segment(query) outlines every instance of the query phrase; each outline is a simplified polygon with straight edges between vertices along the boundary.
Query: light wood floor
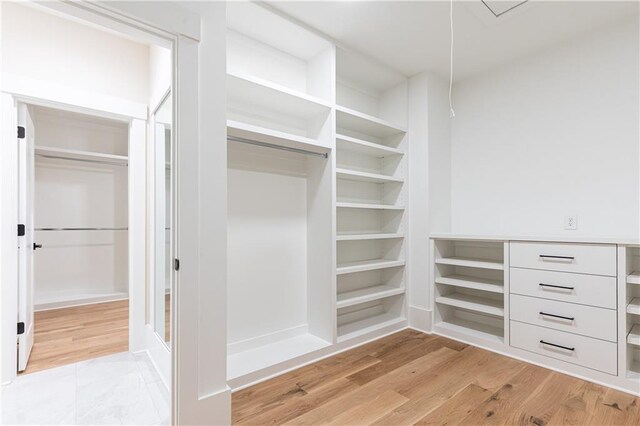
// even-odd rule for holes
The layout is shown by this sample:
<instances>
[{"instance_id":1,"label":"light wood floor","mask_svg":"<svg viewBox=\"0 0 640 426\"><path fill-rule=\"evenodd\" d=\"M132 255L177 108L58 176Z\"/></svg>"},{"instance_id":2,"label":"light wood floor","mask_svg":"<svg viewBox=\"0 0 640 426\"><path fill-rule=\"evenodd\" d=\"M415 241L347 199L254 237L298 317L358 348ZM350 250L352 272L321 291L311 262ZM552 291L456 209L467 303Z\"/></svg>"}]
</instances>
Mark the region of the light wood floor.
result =
<instances>
[{"instance_id":1,"label":"light wood floor","mask_svg":"<svg viewBox=\"0 0 640 426\"><path fill-rule=\"evenodd\" d=\"M119 301L37 312L35 314L35 341L25 374L128 350L128 301Z\"/></svg>"},{"instance_id":2,"label":"light wood floor","mask_svg":"<svg viewBox=\"0 0 640 426\"><path fill-rule=\"evenodd\" d=\"M393 425L428 424L447 425L509 424L560 425L640 425L640 399L627 394L450 340L407 330L305 367L233 394L233 423L238 424L325 424L348 425L380 424Z\"/></svg>"}]
</instances>

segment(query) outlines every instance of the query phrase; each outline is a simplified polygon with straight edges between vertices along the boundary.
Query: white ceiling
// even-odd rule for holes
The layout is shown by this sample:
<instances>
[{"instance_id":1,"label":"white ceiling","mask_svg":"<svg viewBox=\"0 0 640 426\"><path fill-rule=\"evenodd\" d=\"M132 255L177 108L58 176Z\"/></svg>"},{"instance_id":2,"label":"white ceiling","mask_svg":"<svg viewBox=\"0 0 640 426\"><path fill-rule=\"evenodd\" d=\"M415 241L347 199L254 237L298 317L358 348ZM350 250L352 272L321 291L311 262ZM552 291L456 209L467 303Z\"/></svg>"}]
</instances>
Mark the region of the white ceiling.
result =
<instances>
[{"instance_id":1,"label":"white ceiling","mask_svg":"<svg viewBox=\"0 0 640 426\"><path fill-rule=\"evenodd\" d=\"M268 1L270 5L333 38L342 44L382 61L409 76L428 69L449 78L449 1ZM497 18L479 1L455 1L454 7L455 80L459 80L507 62L553 44L614 23L620 20L638 16L638 1L554 1L532 0ZM504 8L499 1L491 0L496 9Z\"/></svg>"}]
</instances>

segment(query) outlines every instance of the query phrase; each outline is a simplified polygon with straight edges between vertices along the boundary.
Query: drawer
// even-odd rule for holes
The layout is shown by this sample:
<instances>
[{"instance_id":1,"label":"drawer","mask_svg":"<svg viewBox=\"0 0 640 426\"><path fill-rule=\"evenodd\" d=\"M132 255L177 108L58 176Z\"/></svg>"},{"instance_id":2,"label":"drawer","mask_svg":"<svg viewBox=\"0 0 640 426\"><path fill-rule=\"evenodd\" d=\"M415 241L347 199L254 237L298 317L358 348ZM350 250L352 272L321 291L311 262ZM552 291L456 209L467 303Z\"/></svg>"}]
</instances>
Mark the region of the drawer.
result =
<instances>
[{"instance_id":1,"label":"drawer","mask_svg":"<svg viewBox=\"0 0 640 426\"><path fill-rule=\"evenodd\" d=\"M510 321L510 341L511 346L539 354L613 375L617 375L617 344L600 340L514 321Z\"/></svg>"},{"instance_id":2,"label":"drawer","mask_svg":"<svg viewBox=\"0 0 640 426\"><path fill-rule=\"evenodd\" d=\"M547 243L531 242L510 242L510 266L534 269L611 276L616 276L617 262L616 249L615 245L588 244Z\"/></svg>"},{"instance_id":3,"label":"drawer","mask_svg":"<svg viewBox=\"0 0 640 426\"><path fill-rule=\"evenodd\" d=\"M549 299L613 309L617 309L617 287L616 278L610 277L528 269L510 268L510 292L512 293Z\"/></svg>"},{"instance_id":4,"label":"drawer","mask_svg":"<svg viewBox=\"0 0 640 426\"><path fill-rule=\"evenodd\" d=\"M510 319L526 323L595 338L617 342L617 311L606 309L530 297L511 294L510 299Z\"/></svg>"}]
</instances>

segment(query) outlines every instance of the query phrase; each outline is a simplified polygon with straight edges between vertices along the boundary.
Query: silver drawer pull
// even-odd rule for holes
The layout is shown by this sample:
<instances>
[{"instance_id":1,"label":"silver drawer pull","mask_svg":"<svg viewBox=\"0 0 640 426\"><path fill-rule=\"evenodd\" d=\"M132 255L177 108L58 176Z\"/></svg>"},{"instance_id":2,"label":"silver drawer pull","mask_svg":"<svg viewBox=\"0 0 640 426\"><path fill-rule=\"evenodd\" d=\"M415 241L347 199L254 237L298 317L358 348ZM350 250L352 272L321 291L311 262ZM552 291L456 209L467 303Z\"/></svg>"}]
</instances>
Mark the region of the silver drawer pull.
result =
<instances>
[{"instance_id":1,"label":"silver drawer pull","mask_svg":"<svg viewBox=\"0 0 640 426\"><path fill-rule=\"evenodd\" d=\"M541 344L555 347L570 351L575 351L575 348L573 347L568 347L552 343L546 342L544 340L540 340L540 342Z\"/></svg>"},{"instance_id":2,"label":"silver drawer pull","mask_svg":"<svg viewBox=\"0 0 640 426\"><path fill-rule=\"evenodd\" d=\"M574 321L576 319L573 317L569 317L558 315L548 313L541 311L540 310L539 314L545 316L568 320L570 321Z\"/></svg>"},{"instance_id":3,"label":"silver drawer pull","mask_svg":"<svg viewBox=\"0 0 640 426\"><path fill-rule=\"evenodd\" d=\"M574 261L572 260L576 259L572 256L568 256L550 255L544 255L542 254L538 257L545 259L564 260Z\"/></svg>"},{"instance_id":4,"label":"silver drawer pull","mask_svg":"<svg viewBox=\"0 0 640 426\"><path fill-rule=\"evenodd\" d=\"M539 286L543 287L547 287L560 289L567 290L574 290L574 287L564 286L547 284L543 283L539 283Z\"/></svg>"}]
</instances>

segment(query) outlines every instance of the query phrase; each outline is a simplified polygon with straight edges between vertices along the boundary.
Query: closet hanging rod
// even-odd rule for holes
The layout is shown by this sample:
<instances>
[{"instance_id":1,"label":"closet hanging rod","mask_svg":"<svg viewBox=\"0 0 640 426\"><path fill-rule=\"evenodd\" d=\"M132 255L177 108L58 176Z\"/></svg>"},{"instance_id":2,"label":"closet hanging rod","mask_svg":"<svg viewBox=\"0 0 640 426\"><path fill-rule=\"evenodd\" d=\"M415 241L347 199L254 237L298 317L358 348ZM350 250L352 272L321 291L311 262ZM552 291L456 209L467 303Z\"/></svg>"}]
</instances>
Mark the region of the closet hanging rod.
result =
<instances>
[{"instance_id":1,"label":"closet hanging rod","mask_svg":"<svg viewBox=\"0 0 640 426\"><path fill-rule=\"evenodd\" d=\"M282 146L260 141L233 136L227 136L227 140L230 141L253 145L268 148L281 150L291 152L307 155L315 156L324 158L328 158L328 153L322 153L295 148Z\"/></svg>"},{"instance_id":2,"label":"closet hanging rod","mask_svg":"<svg viewBox=\"0 0 640 426\"><path fill-rule=\"evenodd\" d=\"M117 166L121 166L128 167L128 162L119 163L114 161L98 160L87 159L67 157L67 156L36 153L35 155L43 158L60 159L74 161L94 163L112 165Z\"/></svg>"},{"instance_id":3,"label":"closet hanging rod","mask_svg":"<svg viewBox=\"0 0 640 426\"><path fill-rule=\"evenodd\" d=\"M111 228L107 227L104 228L100 227L88 228L78 228L35 228L36 231L128 231L128 227L115 227Z\"/></svg>"},{"instance_id":4,"label":"closet hanging rod","mask_svg":"<svg viewBox=\"0 0 640 426\"><path fill-rule=\"evenodd\" d=\"M119 228L35 228L35 231L128 231L128 227L121 227ZM165 230L169 230L172 228L165 228Z\"/></svg>"}]
</instances>

